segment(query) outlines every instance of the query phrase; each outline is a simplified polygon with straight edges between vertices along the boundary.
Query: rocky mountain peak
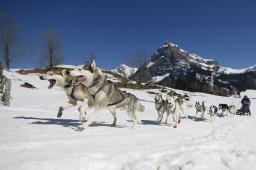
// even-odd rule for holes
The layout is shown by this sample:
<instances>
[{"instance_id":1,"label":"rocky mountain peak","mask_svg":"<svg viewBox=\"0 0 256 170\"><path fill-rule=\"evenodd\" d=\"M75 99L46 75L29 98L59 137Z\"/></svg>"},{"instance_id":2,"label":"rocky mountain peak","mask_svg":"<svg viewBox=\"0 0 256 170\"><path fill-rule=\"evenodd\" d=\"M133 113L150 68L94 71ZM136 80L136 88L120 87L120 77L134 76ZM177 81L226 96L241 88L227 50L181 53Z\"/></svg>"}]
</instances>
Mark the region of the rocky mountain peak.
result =
<instances>
[{"instance_id":1,"label":"rocky mountain peak","mask_svg":"<svg viewBox=\"0 0 256 170\"><path fill-rule=\"evenodd\" d=\"M153 82L171 87L179 88L184 90L209 92L213 92L213 85L217 89L221 88L225 91L230 91L235 88L235 89L242 90L250 88L256 89L256 65L245 69L233 69L220 66L216 60L210 59L206 59L195 54L192 54L182 49L177 45L173 43L169 40L168 40L152 54L150 61L138 69L143 71L138 71L129 78L138 81L140 80L140 75L142 72L142 81L145 83L149 82ZM245 77L250 78L250 83L242 83Z\"/></svg>"}]
</instances>

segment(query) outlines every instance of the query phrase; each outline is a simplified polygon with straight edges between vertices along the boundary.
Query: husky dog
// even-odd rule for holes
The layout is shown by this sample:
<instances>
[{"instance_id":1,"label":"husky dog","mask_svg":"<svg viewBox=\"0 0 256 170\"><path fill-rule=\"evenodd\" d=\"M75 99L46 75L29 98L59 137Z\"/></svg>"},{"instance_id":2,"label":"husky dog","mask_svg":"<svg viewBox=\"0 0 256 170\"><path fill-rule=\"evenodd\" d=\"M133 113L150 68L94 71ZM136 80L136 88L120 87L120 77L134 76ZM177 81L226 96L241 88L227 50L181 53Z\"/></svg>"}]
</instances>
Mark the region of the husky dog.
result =
<instances>
[{"instance_id":1,"label":"husky dog","mask_svg":"<svg viewBox=\"0 0 256 170\"><path fill-rule=\"evenodd\" d=\"M236 113L236 109L235 105L230 105L229 107L228 105L228 110L230 114L230 116L234 116Z\"/></svg>"},{"instance_id":2,"label":"husky dog","mask_svg":"<svg viewBox=\"0 0 256 170\"><path fill-rule=\"evenodd\" d=\"M102 69L97 68L94 60L91 64L86 64L82 66L78 66L75 70L70 70L70 75L76 77L76 82L81 83L87 87L89 92L95 99L95 110L90 116L86 122L79 126L78 125L78 130L82 131L83 130L89 127L90 124L101 114L103 110L107 108L108 109L113 111L111 112L116 112L116 109L122 109L126 110L128 115L133 121L133 127L140 122L135 114L136 110L142 112L144 111L145 107L141 105L137 97L129 93L121 91L114 86L113 82L107 80L107 75L100 70Z\"/></svg>"},{"instance_id":3,"label":"husky dog","mask_svg":"<svg viewBox=\"0 0 256 170\"><path fill-rule=\"evenodd\" d=\"M158 113L158 116L157 121L160 123L162 121L164 112L166 112L167 106L167 102L165 99L164 101L161 94L157 94L155 97L155 107Z\"/></svg>"},{"instance_id":4,"label":"husky dog","mask_svg":"<svg viewBox=\"0 0 256 170\"><path fill-rule=\"evenodd\" d=\"M213 117L215 121L215 117L217 113L218 109L216 106L212 105L211 107L210 105L209 113L211 120L212 123L213 121Z\"/></svg>"},{"instance_id":5,"label":"husky dog","mask_svg":"<svg viewBox=\"0 0 256 170\"><path fill-rule=\"evenodd\" d=\"M96 104L95 103L93 96L91 95L90 94L85 86L81 84L76 85L76 86L71 85L73 80L74 81L75 81L74 77L70 76L69 73L69 69L64 69L59 72L55 73L51 71L47 72L47 75L42 76L38 77L42 80L48 80L50 83L48 88L50 89L55 85L60 87L63 88L68 98L68 102L60 106L59 109L57 116L58 118L62 116L64 110L77 105L77 101L81 101L82 102L80 107L79 108L80 115L79 116L79 120L83 122L87 120L86 114L86 110L92 107ZM116 124L117 119L115 114L111 112L114 118L114 120L111 126L115 126Z\"/></svg>"},{"instance_id":6,"label":"husky dog","mask_svg":"<svg viewBox=\"0 0 256 170\"><path fill-rule=\"evenodd\" d=\"M159 118L161 119L160 121L160 123L163 117L163 115L166 111L167 114L165 122L166 125L167 123L169 115L172 114L173 120L175 123L174 128L178 127L177 126L177 123L180 123L181 114L180 113L182 112L188 118L187 114L185 114L185 110L190 108L194 106L183 101L183 98L179 98L181 97L175 99L172 94L172 96L168 96L166 100L164 101L162 98L162 104L161 108L162 110L158 109L160 110ZM159 100L159 97L161 100L161 95L157 95L155 101ZM159 107L157 101L156 103L156 108ZM178 112L178 116L176 115Z\"/></svg>"},{"instance_id":7,"label":"husky dog","mask_svg":"<svg viewBox=\"0 0 256 170\"><path fill-rule=\"evenodd\" d=\"M188 120L188 116L185 112L185 110L193 107L193 105L191 104L187 104L189 103L184 102L184 100L188 100L186 96L186 98L182 97L180 97L176 99L178 102L179 103L181 112L180 113L182 112L184 116L185 115ZM181 115L180 116L181 118Z\"/></svg>"},{"instance_id":8,"label":"husky dog","mask_svg":"<svg viewBox=\"0 0 256 170\"><path fill-rule=\"evenodd\" d=\"M200 111L202 113L201 118L204 118L204 114L206 110L206 108L204 102L205 104L204 100L201 105L198 101L195 103L196 112L195 119L197 115Z\"/></svg>"},{"instance_id":9,"label":"husky dog","mask_svg":"<svg viewBox=\"0 0 256 170\"><path fill-rule=\"evenodd\" d=\"M228 105L226 104L219 104L218 109L219 110L223 111L221 113L222 116L224 116L224 114L228 109Z\"/></svg>"},{"instance_id":10,"label":"husky dog","mask_svg":"<svg viewBox=\"0 0 256 170\"><path fill-rule=\"evenodd\" d=\"M173 96L167 96L167 107L166 111L167 109L167 114L165 122L165 124L167 124L168 118L170 115L171 113L172 115L174 123L175 121L175 126L174 124L173 128L177 128L178 123L180 123L180 105L177 99L176 101Z\"/></svg>"}]
</instances>

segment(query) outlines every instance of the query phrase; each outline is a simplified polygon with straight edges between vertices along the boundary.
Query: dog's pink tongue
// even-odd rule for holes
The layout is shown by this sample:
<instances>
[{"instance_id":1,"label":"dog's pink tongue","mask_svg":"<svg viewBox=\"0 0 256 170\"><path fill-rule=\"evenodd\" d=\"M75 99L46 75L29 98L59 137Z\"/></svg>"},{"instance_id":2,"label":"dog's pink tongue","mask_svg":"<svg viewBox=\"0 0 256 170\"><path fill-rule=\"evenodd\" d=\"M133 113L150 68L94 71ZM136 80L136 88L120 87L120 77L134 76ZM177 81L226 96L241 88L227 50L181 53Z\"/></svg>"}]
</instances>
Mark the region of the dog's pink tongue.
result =
<instances>
[{"instance_id":1,"label":"dog's pink tongue","mask_svg":"<svg viewBox=\"0 0 256 170\"><path fill-rule=\"evenodd\" d=\"M79 77L78 76L77 81L81 83L85 81L87 79L84 77Z\"/></svg>"}]
</instances>

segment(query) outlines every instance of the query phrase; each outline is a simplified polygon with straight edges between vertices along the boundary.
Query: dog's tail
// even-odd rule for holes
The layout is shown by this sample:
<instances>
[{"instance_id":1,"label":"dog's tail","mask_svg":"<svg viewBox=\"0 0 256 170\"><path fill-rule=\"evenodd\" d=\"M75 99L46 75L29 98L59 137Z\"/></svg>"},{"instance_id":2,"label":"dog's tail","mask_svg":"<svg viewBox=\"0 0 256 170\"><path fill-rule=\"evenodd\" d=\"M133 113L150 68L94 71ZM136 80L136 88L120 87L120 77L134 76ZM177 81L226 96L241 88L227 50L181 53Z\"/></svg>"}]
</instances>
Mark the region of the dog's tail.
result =
<instances>
[{"instance_id":1,"label":"dog's tail","mask_svg":"<svg viewBox=\"0 0 256 170\"><path fill-rule=\"evenodd\" d=\"M192 108L194 106L192 104L184 103L180 106L184 109L184 110Z\"/></svg>"},{"instance_id":2,"label":"dog's tail","mask_svg":"<svg viewBox=\"0 0 256 170\"><path fill-rule=\"evenodd\" d=\"M145 106L141 105L141 104L138 100L137 103L137 108L136 106L137 111L142 112L144 112L145 108Z\"/></svg>"}]
</instances>

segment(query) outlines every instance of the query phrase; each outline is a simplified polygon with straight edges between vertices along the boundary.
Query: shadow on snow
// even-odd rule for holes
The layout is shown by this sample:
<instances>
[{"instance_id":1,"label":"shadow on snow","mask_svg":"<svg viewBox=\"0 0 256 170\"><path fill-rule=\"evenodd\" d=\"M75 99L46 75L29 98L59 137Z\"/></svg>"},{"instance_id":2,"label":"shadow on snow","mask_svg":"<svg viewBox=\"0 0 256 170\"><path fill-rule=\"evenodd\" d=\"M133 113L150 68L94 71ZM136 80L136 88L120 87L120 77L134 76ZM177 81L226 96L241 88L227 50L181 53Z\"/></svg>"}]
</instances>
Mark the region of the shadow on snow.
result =
<instances>
[{"instance_id":1,"label":"shadow on snow","mask_svg":"<svg viewBox=\"0 0 256 170\"><path fill-rule=\"evenodd\" d=\"M45 125L59 125L65 127L75 127L82 124L83 123L78 120L70 119L66 119L48 118L43 118L31 117L22 116L18 117L14 117L14 119L18 119L33 120L30 124ZM93 127L104 126L112 127L112 125L102 121L100 122L94 122L89 126ZM123 128L127 126L124 126L118 125L114 127L117 128Z\"/></svg>"}]
</instances>

